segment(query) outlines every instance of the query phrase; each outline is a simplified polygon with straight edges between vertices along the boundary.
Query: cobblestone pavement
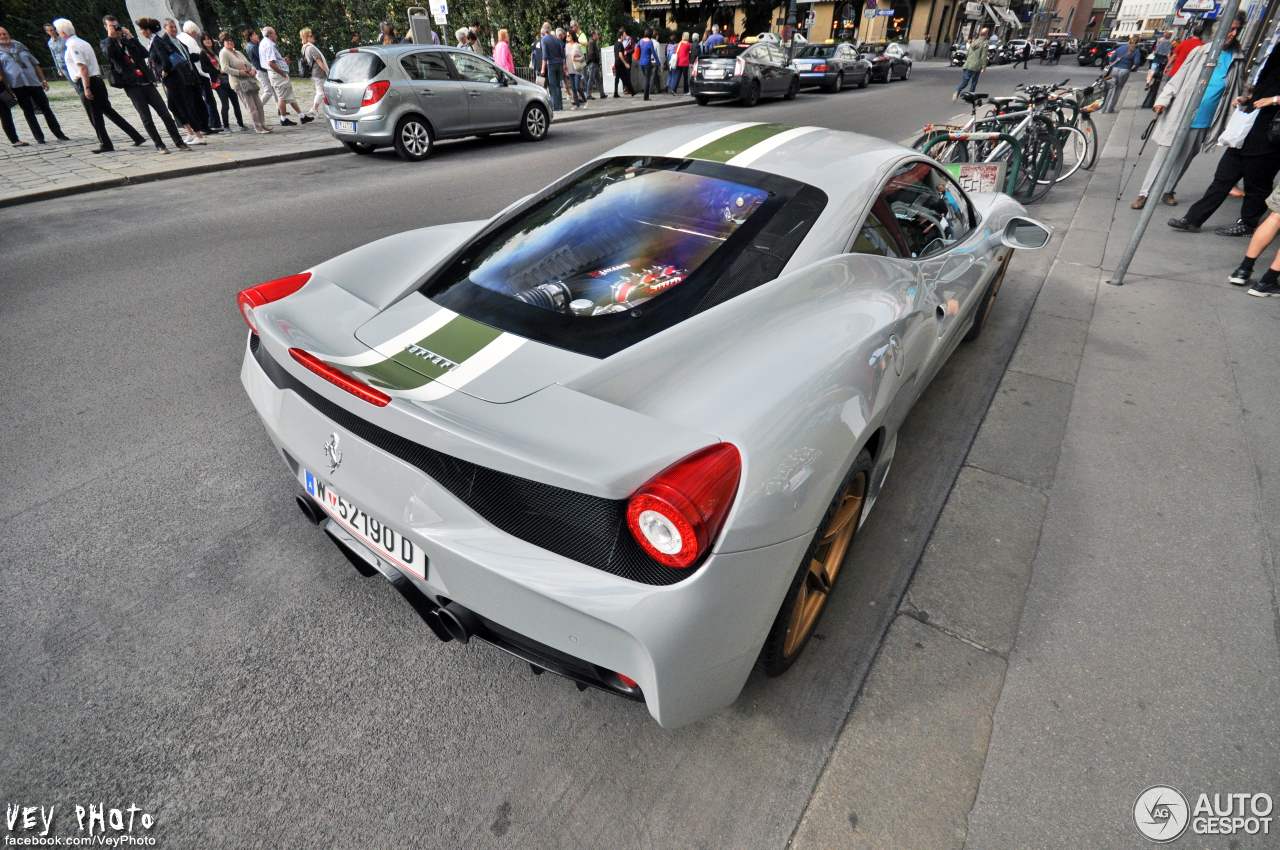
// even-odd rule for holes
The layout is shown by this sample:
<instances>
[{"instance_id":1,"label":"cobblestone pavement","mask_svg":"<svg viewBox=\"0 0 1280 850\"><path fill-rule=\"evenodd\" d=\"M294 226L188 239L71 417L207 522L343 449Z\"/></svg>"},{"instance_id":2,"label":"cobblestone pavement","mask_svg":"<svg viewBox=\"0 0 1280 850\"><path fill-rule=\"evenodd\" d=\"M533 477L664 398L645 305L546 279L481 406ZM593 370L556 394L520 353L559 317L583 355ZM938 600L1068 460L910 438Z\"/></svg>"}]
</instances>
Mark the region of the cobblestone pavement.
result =
<instances>
[{"instance_id":1,"label":"cobblestone pavement","mask_svg":"<svg viewBox=\"0 0 1280 850\"><path fill-rule=\"evenodd\" d=\"M186 152L175 150L160 123L156 124L172 153L162 156L150 140L136 148L121 130L107 121L108 133L116 145L114 153L92 154L98 144L80 99L68 82L52 83L49 96L54 113L70 141L56 140L39 117L48 142L36 144L20 111L14 107L13 116L21 140L29 143L28 147L14 147L0 137L0 207L135 182L181 176L190 173L339 153L345 149L331 136L324 120L290 127L279 126L269 103L267 120L271 135L248 132L224 132L207 136L208 144ZM615 113L690 104L691 98L662 95L647 103L630 98L593 101L586 110L557 112L556 125ZM121 89L110 89L111 104L139 133L146 134L132 105ZM309 80L293 80L297 100L304 109L313 101L314 87Z\"/></svg>"}]
</instances>

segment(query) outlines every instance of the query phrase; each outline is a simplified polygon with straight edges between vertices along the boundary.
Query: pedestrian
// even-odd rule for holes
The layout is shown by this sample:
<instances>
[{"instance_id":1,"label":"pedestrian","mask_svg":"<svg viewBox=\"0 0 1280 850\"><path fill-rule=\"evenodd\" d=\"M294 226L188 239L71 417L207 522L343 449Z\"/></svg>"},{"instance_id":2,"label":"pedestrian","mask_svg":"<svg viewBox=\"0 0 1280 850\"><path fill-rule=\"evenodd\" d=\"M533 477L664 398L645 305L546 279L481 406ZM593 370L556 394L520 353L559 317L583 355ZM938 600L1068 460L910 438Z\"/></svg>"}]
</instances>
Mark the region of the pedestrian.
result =
<instances>
[{"instance_id":1,"label":"pedestrian","mask_svg":"<svg viewBox=\"0 0 1280 850\"><path fill-rule=\"evenodd\" d=\"M585 84L587 99L592 99L592 89L599 89L601 100L605 99L606 95L603 88L602 69L602 55L599 40L599 35L598 31L593 30L586 45L587 53L586 80Z\"/></svg>"},{"instance_id":2,"label":"pedestrian","mask_svg":"<svg viewBox=\"0 0 1280 850\"><path fill-rule=\"evenodd\" d=\"M471 36L468 37L468 42L474 52L483 55L484 48L481 36L481 31L479 22L473 22L469 29ZM474 44L471 37L474 36Z\"/></svg>"},{"instance_id":3,"label":"pedestrian","mask_svg":"<svg viewBox=\"0 0 1280 850\"><path fill-rule=\"evenodd\" d=\"M1250 283L1256 261L1280 232L1280 187L1276 187L1265 201L1269 214L1254 231L1244 257L1236 270L1227 278L1230 284L1242 287ZM1250 294L1269 295L1280 293L1280 282L1276 281L1280 274L1279 267L1275 274L1264 274L1264 279L1250 289ZM1280 255L1279 253L1271 265L1280 267ZM1253 289L1263 290L1258 292Z\"/></svg>"},{"instance_id":4,"label":"pedestrian","mask_svg":"<svg viewBox=\"0 0 1280 850\"><path fill-rule=\"evenodd\" d=\"M656 88L655 82L661 62L653 39L654 31L650 28L646 28L637 48L639 56L638 62L643 80L643 100L647 101L650 99L651 89Z\"/></svg>"},{"instance_id":5,"label":"pedestrian","mask_svg":"<svg viewBox=\"0 0 1280 850\"><path fill-rule=\"evenodd\" d=\"M237 125L242 133L248 130L244 123L240 100L230 86L229 77L221 66L219 57L221 49L206 32L201 37L202 52L212 69L212 84L214 93L218 96L222 126L231 133L230 112L234 111Z\"/></svg>"},{"instance_id":6,"label":"pedestrian","mask_svg":"<svg viewBox=\"0 0 1280 850\"><path fill-rule=\"evenodd\" d=\"M1164 79L1164 71L1168 64L1172 50L1172 42L1168 36L1168 33L1164 33L1153 49L1151 57L1151 65L1146 77L1146 95L1140 108L1147 109L1153 108L1161 85Z\"/></svg>"},{"instance_id":7,"label":"pedestrian","mask_svg":"<svg viewBox=\"0 0 1280 850\"><path fill-rule=\"evenodd\" d=\"M957 100L961 92L968 86L970 94L975 91L981 74L985 69L987 64L989 46L988 41L989 30L984 27L979 33L968 45L962 80L952 98L953 103Z\"/></svg>"},{"instance_id":8,"label":"pedestrian","mask_svg":"<svg viewBox=\"0 0 1280 850\"><path fill-rule=\"evenodd\" d=\"M303 115L297 102L289 75L287 59L279 52L276 41L276 33L272 27L263 27L263 38L259 45L259 57L267 69L267 82L274 91L278 105L279 122L281 126L296 126L286 115L290 105L299 116L302 124L310 123L314 119L308 115Z\"/></svg>"},{"instance_id":9,"label":"pedestrian","mask_svg":"<svg viewBox=\"0 0 1280 850\"><path fill-rule=\"evenodd\" d=\"M76 88L99 140L99 147L90 152L97 154L113 151L114 146L106 131L104 119L108 118L131 138L135 146L144 144L145 140L110 104L107 89L103 82L96 54L91 45L76 35L73 24L65 18L59 18L52 23L67 44L64 59L76 82Z\"/></svg>"},{"instance_id":10,"label":"pedestrian","mask_svg":"<svg viewBox=\"0 0 1280 850\"><path fill-rule=\"evenodd\" d=\"M102 19L107 35L100 43L99 48L110 64L113 84L121 88L132 103L146 131L161 154L170 152L163 142L152 118L152 110L159 117L178 150L190 151L156 86L156 79L148 65L148 53L128 29L120 25L115 16L107 15Z\"/></svg>"},{"instance_id":11,"label":"pedestrian","mask_svg":"<svg viewBox=\"0 0 1280 850\"><path fill-rule=\"evenodd\" d=\"M685 95L689 94L691 55L692 44L690 40L690 33L684 32L677 46L676 55L676 74L673 78L670 87L671 93L675 95L682 80Z\"/></svg>"},{"instance_id":12,"label":"pedestrian","mask_svg":"<svg viewBox=\"0 0 1280 850\"><path fill-rule=\"evenodd\" d=\"M582 96L582 75L586 65L585 48L569 34L565 50L565 65L568 81L568 88L571 99L571 110L577 110L586 106Z\"/></svg>"},{"instance_id":13,"label":"pedestrian","mask_svg":"<svg viewBox=\"0 0 1280 850\"><path fill-rule=\"evenodd\" d=\"M269 83L267 71L261 62L260 53L260 36L253 28L249 28L244 31L245 45L245 54L257 72L256 81L260 88L259 98L264 110L267 103L275 97L274 90Z\"/></svg>"},{"instance_id":14,"label":"pedestrian","mask_svg":"<svg viewBox=\"0 0 1280 850\"><path fill-rule=\"evenodd\" d=\"M1018 48L1018 52L1012 67L1015 69L1020 62L1023 66L1025 70L1029 70L1028 64L1032 51L1032 46L1030 41L1026 41L1022 46Z\"/></svg>"},{"instance_id":15,"label":"pedestrian","mask_svg":"<svg viewBox=\"0 0 1280 850\"><path fill-rule=\"evenodd\" d=\"M563 110L563 102L561 92L564 82L564 48L561 41L563 30L552 33L549 22L542 25L540 44L541 52L541 74L545 79L552 101L553 111Z\"/></svg>"},{"instance_id":16,"label":"pedestrian","mask_svg":"<svg viewBox=\"0 0 1280 850\"><path fill-rule=\"evenodd\" d=\"M166 93L168 109L176 124L183 126L185 132L184 143L188 145L207 144L192 117L194 105L185 82L185 75L189 69L183 46L170 44L158 20L151 18L138 18L137 23L140 35L150 39L148 56L153 74L158 78Z\"/></svg>"},{"instance_id":17,"label":"pedestrian","mask_svg":"<svg viewBox=\"0 0 1280 850\"><path fill-rule=\"evenodd\" d=\"M51 23L43 25L48 38L47 45L53 58L55 67L60 75L70 83L74 84L66 68L64 57L65 51L65 42L59 35Z\"/></svg>"},{"instance_id":18,"label":"pedestrian","mask_svg":"<svg viewBox=\"0 0 1280 850\"><path fill-rule=\"evenodd\" d=\"M208 118L208 125L212 133L221 132L223 125L219 117L219 105L211 84L218 75L201 45L201 33L197 25L192 21L186 21L178 37L188 50L192 65L196 72L195 81L199 99L203 100Z\"/></svg>"},{"instance_id":19,"label":"pedestrian","mask_svg":"<svg viewBox=\"0 0 1280 850\"><path fill-rule=\"evenodd\" d=\"M162 25L162 32L154 39L150 53L153 66L160 67L157 63L157 52L165 54L171 74L165 78L166 90L170 95L169 109L177 114L173 101L175 96L181 96L183 105L182 120L193 128L200 139L211 131L207 111L199 92L198 72L195 67L196 58L192 56L184 41L178 37L177 23L171 18L166 18ZM169 91L171 82L174 86L182 85L182 92ZM186 143L194 144L189 137Z\"/></svg>"},{"instance_id":20,"label":"pedestrian","mask_svg":"<svg viewBox=\"0 0 1280 850\"><path fill-rule=\"evenodd\" d=\"M317 44L311 28L303 28L299 33L302 46L301 61L302 72L308 76L313 84L315 93L312 104L308 114L313 117L317 117L324 102L324 84L328 79L329 68L326 58Z\"/></svg>"},{"instance_id":21,"label":"pedestrian","mask_svg":"<svg viewBox=\"0 0 1280 850\"><path fill-rule=\"evenodd\" d=\"M495 64L512 74L515 74L514 61L509 44L509 32L505 29L499 29L497 35L497 40L494 45L493 58Z\"/></svg>"},{"instance_id":22,"label":"pedestrian","mask_svg":"<svg viewBox=\"0 0 1280 850\"><path fill-rule=\"evenodd\" d=\"M1193 28L1189 37L1178 43L1172 50L1170 64L1165 73L1166 81L1177 73L1186 59L1195 48L1204 45L1203 37L1211 31L1208 25L1204 23L1200 23Z\"/></svg>"},{"instance_id":23,"label":"pedestrian","mask_svg":"<svg viewBox=\"0 0 1280 850\"><path fill-rule=\"evenodd\" d=\"M455 30L455 38L457 42L455 46L461 49L468 49L467 37L469 33L468 29L464 27Z\"/></svg>"},{"instance_id":24,"label":"pedestrian","mask_svg":"<svg viewBox=\"0 0 1280 850\"><path fill-rule=\"evenodd\" d=\"M704 52L712 49L715 47L725 43L725 39L721 34L719 23L711 25L711 34L705 40L703 46Z\"/></svg>"},{"instance_id":25,"label":"pedestrian","mask_svg":"<svg viewBox=\"0 0 1280 850\"><path fill-rule=\"evenodd\" d=\"M1200 199L1190 206L1184 218L1170 220L1168 225L1178 230L1196 232L1229 196L1233 187L1243 178L1244 192L1239 218L1232 224L1216 228L1215 233L1226 236L1243 236L1253 232L1267 210L1266 198L1271 194L1276 175L1280 170L1280 142L1271 138L1272 123L1280 113L1280 58L1273 54L1262 68L1254 89L1247 96L1223 99L1206 136L1205 147L1213 144L1224 127L1233 104L1246 113L1257 112L1250 129L1239 147L1225 147L1216 167L1213 180ZM1244 66L1243 54L1237 53L1232 60L1226 59L1225 49L1218 63ZM1229 78L1226 85L1229 92L1233 83ZM1211 79L1210 90L1215 86Z\"/></svg>"},{"instance_id":26,"label":"pedestrian","mask_svg":"<svg viewBox=\"0 0 1280 850\"><path fill-rule=\"evenodd\" d=\"M1138 45L1138 38L1136 34L1130 36L1128 42L1119 46L1112 52L1110 65L1108 70L1112 80L1112 86L1105 101L1103 111L1107 113L1115 113L1120 103L1124 87L1133 70L1140 66L1143 60L1143 55Z\"/></svg>"},{"instance_id":27,"label":"pedestrian","mask_svg":"<svg viewBox=\"0 0 1280 850\"><path fill-rule=\"evenodd\" d=\"M618 88L620 82L624 92L634 98L635 93L631 80L631 60L630 55L633 45L629 35L624 29L618 31L618 37L614 44L614 72L615 76L613 98L619 98Z\"/></svg>"},{"instance_id":28,"label":"pedestrian","mask_svg":"<svg viewBox=\"0 0 1280 850\"><path fill-rule=\"evenodd\" d=\"M1193 118L1190 131L1181 150L1175 153L1170 152L1178 126L1190 102L1203 68L1209 57L1209 46L1202 44L1189 53L1172 79L1165 83L1154 107L1158 121L1150 137L1157 143L1157 149L1143 182L1138 198L1131 207L1139 210L1145 205L1161 167L1168 156L1177 156L1170 179L1161 200L1169 206L1177 206L1176 191L1178 183L1202 147L1211 148L1226 123L1229 104L1239 87L1241 63L1234 61L1239 57L1238 26L1233 24L1218 60L1217 65ZM1209 138L1211 130L1216 124L1218 130Z\"/></svg>"},{"instance_id":29,"label":"pedestrian","mask_svg":"<svg viewBox=\"0 0 1280 850\"><path fill-rule=\"evenodd\" d=\"M401 40L397 37L396 29L392 23L385 21L379 25L379 33L374 42L375 45L386 45L400 43Z\"/></svg>"},{"instance_id":30,"label":"pedestrian","mask_svg":"<svg viewBox=\"0 0 1280 850\"><path fill-rule=\"evenodd\" d=\"M60 140L67 140L52 110L46 93L49 88L38 61L28 48L20 42L12 40L7 30L0 26L0 77L11 90L36 141L42 145L46 142L36 114L37 110L43 115L51 133ZM10 141L19 147L16 131L13 124L10 105L0 102L0 120Z\"/></svg>"},{"instance_id":31,"label":"pedestrian","mask_svg":"<svg viewBox=\"0 0 1280 850\"><path fill-rule=\"evenodd\" d=\"M259 96L260 83L259 78L260 73L247 56L236 50L234 37L228 32L223 31L219 37L222 47L219 53L219 66L228 79L230 87L236 94L248 115L255 131L261 135L271 132L265 125L263 104Z\"/></svg>"}]
</instances>

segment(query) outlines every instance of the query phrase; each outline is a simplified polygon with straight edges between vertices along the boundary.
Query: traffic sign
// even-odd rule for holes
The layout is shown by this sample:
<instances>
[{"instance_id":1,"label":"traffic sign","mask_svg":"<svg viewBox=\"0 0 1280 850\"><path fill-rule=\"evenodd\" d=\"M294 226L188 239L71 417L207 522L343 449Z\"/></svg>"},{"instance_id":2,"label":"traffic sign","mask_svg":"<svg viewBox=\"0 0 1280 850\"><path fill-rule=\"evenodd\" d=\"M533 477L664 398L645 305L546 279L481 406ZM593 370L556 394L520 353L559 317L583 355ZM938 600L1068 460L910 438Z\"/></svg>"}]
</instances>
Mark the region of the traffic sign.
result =
<instances>
[{"instance_id":1,"label":"traffic sign","mask_svg":"<svg viewBox=\"0 0 1280 850\"><path fill-rule=\"evenodd\" d=\"M1215 5L1214 0L1186 0L1181 7L1182 12L1209 12L1214 11Z\"/></svg>"}]
</instances>

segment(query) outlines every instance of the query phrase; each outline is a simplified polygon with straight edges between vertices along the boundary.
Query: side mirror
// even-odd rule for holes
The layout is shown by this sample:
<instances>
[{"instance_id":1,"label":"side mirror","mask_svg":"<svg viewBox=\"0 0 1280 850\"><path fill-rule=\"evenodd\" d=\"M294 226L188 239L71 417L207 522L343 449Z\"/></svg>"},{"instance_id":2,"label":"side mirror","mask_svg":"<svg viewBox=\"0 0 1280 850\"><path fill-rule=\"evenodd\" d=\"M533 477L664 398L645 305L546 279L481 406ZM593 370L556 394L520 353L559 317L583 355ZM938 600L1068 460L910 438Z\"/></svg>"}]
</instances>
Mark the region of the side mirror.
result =
<instances>
[{"instance_id":1,"label":"side mirror","mask_svg":"<svg viewBox=\"0 0 1280 850\"><path fill-rule=\"evenodd\" d=\"M505 74L499 74L497 81L501 87L505 87L509 86L508 80Z\"/></svg>"},{"instance_id":2,"label":"side mirror","mask_svg":"<svg viewBox=\"0 0 1280 850\"><path fill-rule=\"evenodd\" d=\"M1045 225L1025 217L1015 216L1010 219L1001 236L1001 241L1005 246L1016 249L1038 249L1044 247L1052 236L1052 229Z\"/></svg>"}]
</instances>

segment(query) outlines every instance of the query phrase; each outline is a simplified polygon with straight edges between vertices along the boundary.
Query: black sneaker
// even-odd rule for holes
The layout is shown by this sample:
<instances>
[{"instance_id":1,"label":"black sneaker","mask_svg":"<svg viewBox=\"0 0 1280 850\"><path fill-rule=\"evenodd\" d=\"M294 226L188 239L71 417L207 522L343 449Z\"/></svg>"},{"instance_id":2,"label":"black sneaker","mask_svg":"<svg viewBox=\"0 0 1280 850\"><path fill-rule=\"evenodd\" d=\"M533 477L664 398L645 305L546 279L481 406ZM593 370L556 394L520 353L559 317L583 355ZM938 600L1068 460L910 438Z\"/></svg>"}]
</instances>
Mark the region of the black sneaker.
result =
<instances>
[{"instance_id":1,"label":"black sneaker","mask_svg":"<svg viewBox=\"0 0 1280 850\"><path fill-rule=\"evenodd\" d=\"M1253 229L1244 224L1241 219L1231 225L1219 227L1215 229L1215 233L1219 235L1235 237L1243 236L1252 234Z\"/></svg>"},{"instance_id":2,"label":"black sneaker","mask_svg":"<svg viewBox=\"0 0 1280 850\"><path fill-rule=\"evenodd\" d=\"M303 115L300 119L301 124L306 124L311 122L315 120L313 116Z\"/></svg>"},{"instance_id":3,"label":"black sneaker","mask_svg":"<svg viewBox=\"0 0 1280 850\"><path fill-rule=\"evenodd\" d=\"M296 126L296 123L287 118L283 118L279 122L281 126Z\"/></svg>"},{"instance_id":4,"label":"black sneaker","mask_svg":"<svg viewBox=\"0 0 1280 850\"><path fill-rule=\"evenodd\" d=\"M1260 281L1249 288L1248 293L1250 295L1262 297L1275 296L1280 296L1280 279L1264 282Z\"/></svg>"},{"instance_id":5,"label":"black sneaker","mask_svg":"<svg viewBox=\"0 0 1280 850\"><path fill-rule=\"evenodd\" d=\"M1228 280L1230 284L1238 286L1244 286L1250 283L1252 273L1252 269L1241 265L1229 276Z\"/></svg>"},{"instance_id":6,"label":"black sneaker","mask_svg":"<svg viewBox=\"0 0 1280 850\"><path fill-rule=\"evenodd\" d=\"M1168 226L1177 230L1194 233L1200 231L1200 227L1190 222L1184 218L1176 218L1168 220Z\"/></svg>"}]
</instances>

